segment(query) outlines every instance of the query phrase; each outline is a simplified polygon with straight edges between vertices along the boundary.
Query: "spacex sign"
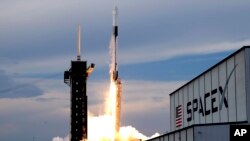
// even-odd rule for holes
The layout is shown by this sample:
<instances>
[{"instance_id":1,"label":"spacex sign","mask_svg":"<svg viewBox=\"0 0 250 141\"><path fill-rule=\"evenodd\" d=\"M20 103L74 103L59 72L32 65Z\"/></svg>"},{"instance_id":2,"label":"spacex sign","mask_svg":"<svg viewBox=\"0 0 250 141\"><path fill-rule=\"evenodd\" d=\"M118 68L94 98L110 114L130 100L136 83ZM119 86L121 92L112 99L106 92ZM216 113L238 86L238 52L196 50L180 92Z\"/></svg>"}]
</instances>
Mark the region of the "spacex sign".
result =
<instances>
[{"instance_id":1,"label":"spacex sign","mask_svg":"<svg viewBox=\"0 0 250 141\"><path fill-rule=\"evenodd\" d=\"M247 120L246 83L246 75L245 50L241 50L240 52L236 53L225 59L221 62L217 64L183 86L175 91L170 95L170 117L171 131L177 130L186 127L196 124L228 123L229 122L242 122Z\"/></svg>"},{"instance_id":2,"label":"spacex sign","mask_svg":"<svg viewBox=\"0 0 250 141\"><path fill-rule=\"evenodd\" d=\"M220 99L216 99L216 97L211 97L214 95L218 94L218 91L221 95L221 99L219 104L220 106L220 111L222 108L223 103L225 106L225 108L228 108L228 101L225 97L225 93L228 87L228 83L237 65L238 64L236 64L230 74L228 78L227 79L224 89L220 86L217 88L212 90L212 91L205 94L201 97L193 99L193 101L190 101L186 104L187 110L186 109L188 116L187 121L189 122L195 118L192 115L192 113L197 112L199 112L200 115L201 113L203 117L208 115L212 113L218 112L218 105L215 105L216 101ZM211 102L211 106L209 107L206 106L207 100L209 99L210 101L208 102ZM204 105L202 102L202 97L204 100Z\"/></svg>"},{"instance_id":3,"label":"spacex sign","mask_svg":"<svg viewBox=\"0 0 250 141\"><path fill-rule=\"evenodd\" d=\"M185 111L187 115L188 115L186 119L183 120L187 120L187 122L194 120L194 118L193 114L196 112L198 112L203 117L214 113L217 112L223 108L219 108L219 106L214 104L219 100L215 98L217 97L209 98L212 96L218 94L223 95L224 93L224 92L221 86L217 89L212 90L210 93L208 93L204 94L204 97L195 98L187 103L186 104L186 111ZM183 105L178 105L176 108L176 127L178 127L181 125L182 121L180 121L180 120L182 116L180 110L182 106ZM228 108L228 101L226 97L225 96L222 102L224 107L227 108ZM208 107L206 106L207 100L209 100L208 102L211 102L211 107ZM205 102L203 103L202 101L203 101ZM205 99L203 100L201 99Z\"/></svg>"},{"instance_id":4,"label":"spacex sign","mask_svg":"<svg viewBox=\"0 0 250 141\"><path fill-rule=\"evenodd\" d=\"M201 97L193 99L193 101L189 101L186 105L187 109L186 108L186 112L188 116L186 119L189 123L192 120L194 120L194 115L193 117L194 112L197 112L203 116L203 117L209 115L213 113L218 112L218 105L215 105L215 103L218 99L215 98L217 97L209 98L213 95L218 94L218 89L220 94L223 94L223 90L222 87L220 87L217 89L215 89L210 92L212 93L208 93L204 94L204 97ZM226 98L224 98L223 102L225 106L225 108L228 108L228 102ZM211 103L211 105L210 107L206 106L206 103L209 102ZM202 98L204 99L204 103L202 103ZM210 101L207 101L208 100Z\"/></svg>"}]
</instances>

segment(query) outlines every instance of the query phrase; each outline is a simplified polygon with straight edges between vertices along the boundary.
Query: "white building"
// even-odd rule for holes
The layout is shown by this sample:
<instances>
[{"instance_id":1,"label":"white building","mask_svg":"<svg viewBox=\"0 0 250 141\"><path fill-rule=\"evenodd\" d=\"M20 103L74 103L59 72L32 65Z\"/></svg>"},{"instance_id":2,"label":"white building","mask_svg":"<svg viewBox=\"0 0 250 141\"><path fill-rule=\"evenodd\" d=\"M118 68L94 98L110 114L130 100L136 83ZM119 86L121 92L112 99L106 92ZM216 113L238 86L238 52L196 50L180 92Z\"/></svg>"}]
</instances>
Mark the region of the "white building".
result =
<instances>
[{"instance_id":1,"label":"white building","mask_svg":"<svg viewBox=\"0 0 250 141\"><path fill-rule=\"evenodd\" d=\"M230 135L230 124L250 124L250 46L245 46L240 49L196 77L170 94L170 132L168 133L149 140L151 141L229 141Z\"/></svg>"}]
</instances>

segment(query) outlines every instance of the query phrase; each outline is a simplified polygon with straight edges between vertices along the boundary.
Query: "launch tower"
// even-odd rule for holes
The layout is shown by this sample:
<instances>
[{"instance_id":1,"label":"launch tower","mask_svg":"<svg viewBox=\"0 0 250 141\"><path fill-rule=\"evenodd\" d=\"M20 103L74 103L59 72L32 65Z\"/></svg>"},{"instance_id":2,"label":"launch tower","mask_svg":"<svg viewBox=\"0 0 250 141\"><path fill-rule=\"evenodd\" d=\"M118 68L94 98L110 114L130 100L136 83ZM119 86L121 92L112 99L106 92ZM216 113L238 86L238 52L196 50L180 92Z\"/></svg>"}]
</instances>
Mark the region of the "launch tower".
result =
<instances>
[{"instance_id":1,"label":"launch tower","mask_svg":"<svg viewBox=\"0 0 250 141\"><path fill-rule=\"evenodd\" d=\"M78 43L77 60L73 61L71 61L71 68L68 70L64 72L64 83L65 83L70 86L71 90L71 135L70 140L73 141L83 141L87 140L87 126L88 128L87 121L87 93L86 95L87 90L86 86L87 82L87 78L93 70L95 64L91 64L87 69L87 61L83 61L81 60L80 51L80 26L78 26Z\"/></svg>"}]
</instances>

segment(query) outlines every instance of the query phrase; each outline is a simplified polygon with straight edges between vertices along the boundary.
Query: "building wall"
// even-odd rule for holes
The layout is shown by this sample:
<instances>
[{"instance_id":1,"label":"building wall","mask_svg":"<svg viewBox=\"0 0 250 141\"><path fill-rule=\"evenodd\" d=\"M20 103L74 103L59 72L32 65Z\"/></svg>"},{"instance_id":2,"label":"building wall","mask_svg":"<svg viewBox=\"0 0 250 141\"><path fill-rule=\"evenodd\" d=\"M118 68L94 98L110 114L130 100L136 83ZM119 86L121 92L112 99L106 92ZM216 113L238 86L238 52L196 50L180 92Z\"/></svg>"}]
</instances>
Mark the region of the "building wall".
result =
<instances>
[{"instance_id":1,"label":"building wall","mask_svg":"<svg viewBox=\"0 0 250 141\"><path fill-rule=\"evenodd\" d=\"M230 125L228 124L225 124L221 125L198 125L196 126L183 129L160 136L153 139L147 140L150 141L229 141L229 129Z\"/></svg>"},{"instance_id":2,"label":"building wall","mask_svg":"<svg viewBox=\"0 0 250 141\"><path fill-rule=\"evenodd\" d=\"M191 128L180 130L182 131L173 132L175 133L170 133L163 135L159 137L157 137L153 139L147 140L150 141L194 141L194 131L193 129L195 128L189 127Z\"/></svg>"},{"instance_id":3,"label":"building wall","mask_svg":"<svg viewBox=\"0 0 250 141\"><path fill-rule=\"evenodd\" d=\"M247 114L250 114L247 110L247 96L246 92L250 92L249 85L249 69L250 63L249 61L250 57L249 48L243 48L238 51L229 57L215 65L171 94L170 95L170 113L171 111L170 120L170 130L173 131L177 130L197 124L227 123L232 122L240 122L247 121ZM222 94L225 93L225 97L223 99ZM220 105L222 102L222 107L220 110Z\"/></svg>"},{"instance_id":4,"label":"building wall","mask_svg":"<svg viewBox=\"0 0 250 141\"><path fill-rule=\"evenodd\" d=\"M207 126L198 126L194 128L194 141L229 141L229 125L211 125Z\"/></svg>"},{"instance_id":5,"label":"building wall","mask_svg":"<svg viewBox=\"0 0 250 141\"><path fill-rule=\"evenodd\" d=\"M246 74L246 88L247 96L246 94L247 106L247 110L246 108L247 112L248 122L250 125L250 72L249 74L250 70L250 65L246 65L246 72L249 72L247 73ZM246 49L245 61L246 59L246 64L250 64L250 48L246 48L245 51Z\"/></svg>"}]
</instances>

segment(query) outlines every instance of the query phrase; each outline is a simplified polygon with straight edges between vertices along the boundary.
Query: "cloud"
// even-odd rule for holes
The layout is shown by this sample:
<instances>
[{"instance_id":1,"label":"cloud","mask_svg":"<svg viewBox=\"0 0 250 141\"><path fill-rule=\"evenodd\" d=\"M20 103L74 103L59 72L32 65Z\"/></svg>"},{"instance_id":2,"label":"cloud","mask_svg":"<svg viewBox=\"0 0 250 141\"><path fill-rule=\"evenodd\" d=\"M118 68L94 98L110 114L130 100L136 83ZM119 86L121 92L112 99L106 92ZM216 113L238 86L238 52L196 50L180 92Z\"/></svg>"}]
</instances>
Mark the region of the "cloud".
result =
<instances>
[{"instance_id":1,"label":"cloud","mask_svg":"<svg viewBox=\"0 0 250 141\"><path fill-rule=\"evenodd\" d=\"M249 2L245 1L230 1L226 3L207 1L200 2L196 0L188 1L183 0L177 2L165 1L148 1L142 0L132 1L118 1L119 9L119 22L120 26L119 43L119 65L127 65L164 60L178 56L186 55L203 54L234 50L240 47L244 44L249 44L248 19L244 18L246 11ZM59 72L69 67L69 60L75 58L76 34L76 27L77 23L82 23L83 27L83 51L84 57L90 62L95 62L97 69L102 68L108 65L109 60L108 53L108 43L110 38L112 19L111 11L113 7L113 0L104 1L94 0L90 2L85 1L49 0L40 1L36 0L25 0L21 2L15 0L15 2L5 1L1 3L0 8L1 31L0 36L1 50L0 55L5 60L11 60L5 69L9 72L14 73L18 72L30 74L31 73L35 74L51 72ZM242 9L237 11L233 11L230 9ZM16 53L11 53L14 49ZM133 1L133 6L130 5Z\"/></svg>"},{"instance_id":2,"label":"cloud","mask_svg":"<svg viewBox=\"0 0 250 141\"><path fill-rule=\"evenodd\" d=\"M58 136L59 137L55 137L51 140L54 141L69 141L69 135L67 136L63 138L62 138Z\"/></svg>"},{"instance_id":3,"label":"cloud","mask_svg":"<svg viewBox=\"0 0 250 141\"><path fill-rule=\"evenodd\" d=\"M169 106L169 94L187 81L155 81L133 80L123 80L122 83L122 126L128 126L130 125L134 127L139 131L147 136L151 135L156 132L160 133L164 133L168 130L169 126Z\"/></svg>"},{"instance_id":4,"label":"cloud","mask_svg":"<svg viewBox=\"0 0 250 141\"><path fill-rule=\"evenodd\" d=\"M119 57L122 64L134 64L141 63L158 61L165 60L180 56L195 55L207 54L223 52L239 49L241 47L245 45L250 45L250 39L246 40L238 41L234 42L230 41L221 42L213 44L202 44L191 46L184 46L186 47L180 46L169 46L168 43L152 44L134 47L130 47L128 48L134 48L130 50L128 49L123 51L119 51L121 52Z\"/></svg>"},{"instance_id":5,"label":"cloud","mask_svg":"<svg viewBox=\"0 0 250 141\"><path fill-rule=\"evenodd\" d=\"M12 99L8 98L0 99L1 106L0 109L0 120L1 118L0 125L0 140L6 140L13 141L17 139L22 140L32 140L32 136L37 140L51 140L51 137L55 135L59 135L68 133L69 124L70 110L69 108L70 106L69 94L58 91L53 90L48 92L43 93L45 94L35 97L24 98ZM39 99L54 99L52 100L37 100Z\"/></svg>"},{"instance_id":6,"label":"cloud","mask_svg":"<svg viewBox=\"0 0 250 141\"><path fill-rule=\"evenodd\" d=\"M41 57L43 58L27 59L19 60L18 63L10 63L5 65L9 67L2 67L0 68L8 70L8 72L14 73L18 72L22 72L22 74L37 73L48 73L62 72L70 67L71 63L70 61L72 60L76 60L76 55L54 55L56 56ZM109 62L108 51L107 49L107 52L100 52L90 53L81 57L85 60L86 57L89 64L93 62L96 64L95 68L101 68L105 66L108 66Z\"/></svg>"},{"instance_id":7,"label":"cloud","mask_svg":"<svg viewBox=\"0 0 250 141\"><path fill-rule=\"evenodd\" d=\"M19 129L17 129L16 125L15 125L11 123L4 123L6 124L1 124L0 128L0 132L1 134L0 135L6 136L10 136L14 134L17 134Z\"/></svg>"},{"instance_id":8,"label":"cloud","mask_svg":"<svg viewBox=\"0 0 250 141\"><path fill-rule=\"evenodd\" d=\"M20 98L35 97L43 94L43 91L39 88L33 84L32 83L18 82L15 81L2 70L0 70L0 83L1 87L0 92L0 98Z\"/></svg>"},{"instance_id":9,"label":"cloud","mask_svg":"<svg viewBox=\"0 0 250 141\"><path fill-rule=\"evenodd\" d=\"M54 102L59 99L57 98L37 98L34 100L42 102L52 102L52 101Z\"/></svg>"},{"instance_id":10,"label":"cloud","mask_svg":"<svg viewBox=\"0 0 250 141\"><path fill-rule=\"evenodd\" d=\"M15 0L15 2L4 2L2 5L0 15L1 24L7 23L6 25L0 26L1 30L1 47L18 49L22 48L26 51L36 48L37 52L33 51L36 56L40 54L47 54L54 55L59 52L67 53L69 49L65 46L74 46L70 41L76 34L74 33L77 24L82 22L85 42L87 50L103 50L105 46L108 42L111 31L112 16L111 11L113 7L113 0L104 1L96 0L89 2L79 0L75 1L59 0L46 0L42 1L34 0L25 0L21 2ZM120 14L119 19L121 26L121 47L129 47L136 46L142 42L149 43L155 43L164 41L177 43L187 41L186 38L194 38L189 42L206 41L216 37L217 41L223 37L227 39L243 39L249 36L247 33L249 20L244 17L246 12L240 12L246 9L247 1L231 1L227 3L222 3L207 1L200 2L196 0L188 1L183 0L177 2L163 1L151 1L139 0L135 1L132 0L128 1L122 1L118 3L120 7ZM241 9L241 10L230 12L232 9ZM232 31L232 27L239 26L238 28ZM130 5L132 1L133 6ZM201 32L204 34L199 34Z\"/></svg>"},{"instance_id":11,"label":"cloud","mask_svg":"<svg viewBox=\"0 0 250 141\"><path fill-rule=\"evenodd\" d=\"M158 109L159 110L164 107L168 107L169 105L169 94L184 83L185 81L162 82L160 81L146 81L140 80L142 81L136 80L125 80L125 83L123 80L122 85L122 109L125 114L130 115L137 114L141 114L152 110L153 111ZM149 107L145 108L145 105L150 105ZM133 108L133 107L137 107L138 108Z\"/></svg>"},{"instance_id":12,"label":"cloud","mask_svg":"<svg viewBox=\"0 0 250 141\"><path fill-rule=\"evenodd\" d=\"M192 46L174 46L169 47L168 43L151 44L139 46L135 47L136 46L130 47L124 47L124 49L119 50L119 55L118 59L119 61L119 65L124 65L144 63L166 60L181 56L187 56L217 53L229 51L236 50L240 48L245 45L250 45L250 39L246 40L236 41L235 42L231 41L220 42L212 44L208 43L209 44L200 44ZM74 55L67 55L69 56L61 55L56 56L43 58L39 58L30 60L22 60L17 63L13 63L6 65L9 67L2 68L9 72L13 73L20 72L24 74L29 74L49 73L60 72L69 68L70 64L69 60L73 60L75 59ZM108 66L109 62L108 51L106 52L91 52L83 58L87 58L88 62L92 62L96 64L96 69L101 69Z\"/></svg>"}]
</instances>

